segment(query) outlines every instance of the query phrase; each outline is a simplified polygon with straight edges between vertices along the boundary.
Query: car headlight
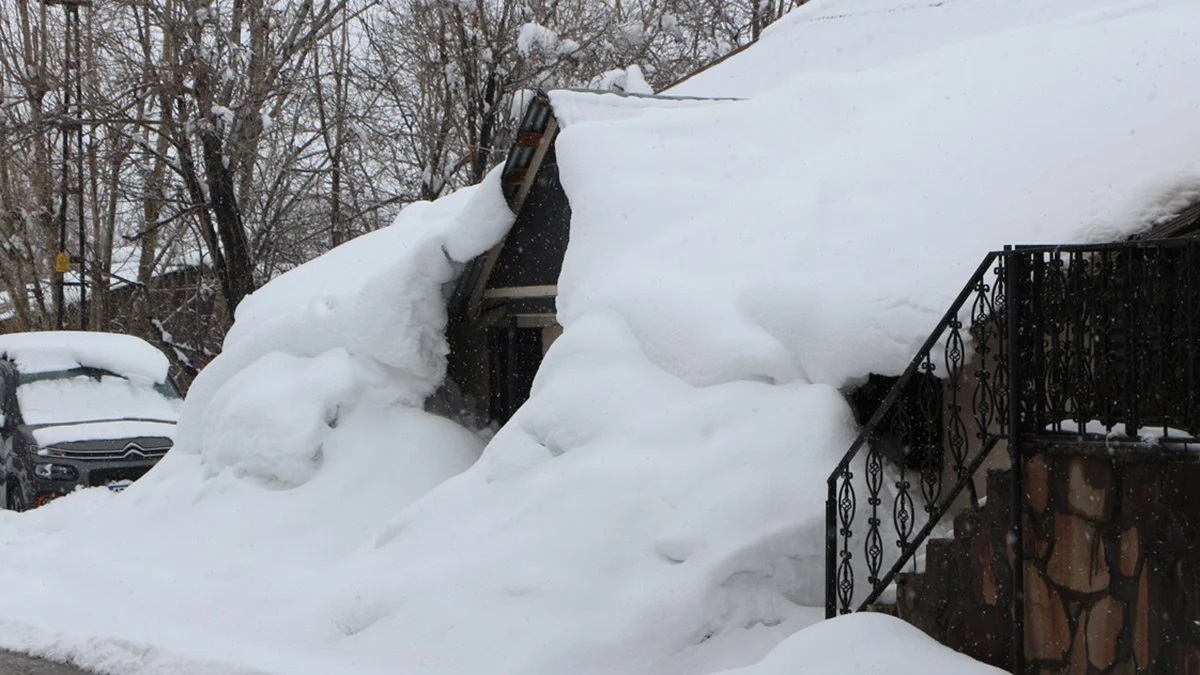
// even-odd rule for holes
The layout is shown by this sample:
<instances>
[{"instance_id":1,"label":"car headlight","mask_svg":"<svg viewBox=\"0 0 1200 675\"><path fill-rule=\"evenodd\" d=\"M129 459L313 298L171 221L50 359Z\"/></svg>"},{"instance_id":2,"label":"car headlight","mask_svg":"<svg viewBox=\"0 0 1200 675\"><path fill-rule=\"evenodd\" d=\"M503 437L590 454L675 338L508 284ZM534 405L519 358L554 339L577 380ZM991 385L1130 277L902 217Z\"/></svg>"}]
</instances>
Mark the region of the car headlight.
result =
<instances>
[{"instance_id":1,"label":"car headlight","mask_svg":"<svg viewBox=\"0 0 1200 675\"><path fill-rule=\"evenodd\" d=\"M78 472L75 467L69 465L50 463L39 463L34 465L34 474L38 477L45 479L59 481L74 481L78 479Z\"/></svg>"}]
</instances>

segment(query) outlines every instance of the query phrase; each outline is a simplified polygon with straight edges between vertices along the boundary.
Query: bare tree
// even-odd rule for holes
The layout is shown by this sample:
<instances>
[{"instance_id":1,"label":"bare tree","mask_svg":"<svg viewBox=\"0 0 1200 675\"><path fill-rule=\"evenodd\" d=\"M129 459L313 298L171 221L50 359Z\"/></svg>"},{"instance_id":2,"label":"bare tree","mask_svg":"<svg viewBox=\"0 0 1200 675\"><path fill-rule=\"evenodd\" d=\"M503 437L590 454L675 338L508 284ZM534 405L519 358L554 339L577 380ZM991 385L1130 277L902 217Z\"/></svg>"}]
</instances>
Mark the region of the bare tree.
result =
<instances>
[{"instance_id":1,"label":"bare tree","mask_svg":"<svg viewBox=\"0 0 1200 675\"><path fill-rule=\"evenodd\" d=\"M68 119L63 108L62 10L41 0L0 0L0 148L7 160L0 164L0 330L51 328L58 307L70 307L55 274L62 195L63 131L82 124L83 189L92 326L152 336L171 349L181 369L194 371L216 352L235 307L256 285L364 232L383 227L401 206L477 181L507 152L523 103L535 89L618 86L611 74L638 63L652 86L659 87L748 41L794 4L793 0L304 0L112 0L82 7L80 119Z\"/></svg>"}]
</instances>

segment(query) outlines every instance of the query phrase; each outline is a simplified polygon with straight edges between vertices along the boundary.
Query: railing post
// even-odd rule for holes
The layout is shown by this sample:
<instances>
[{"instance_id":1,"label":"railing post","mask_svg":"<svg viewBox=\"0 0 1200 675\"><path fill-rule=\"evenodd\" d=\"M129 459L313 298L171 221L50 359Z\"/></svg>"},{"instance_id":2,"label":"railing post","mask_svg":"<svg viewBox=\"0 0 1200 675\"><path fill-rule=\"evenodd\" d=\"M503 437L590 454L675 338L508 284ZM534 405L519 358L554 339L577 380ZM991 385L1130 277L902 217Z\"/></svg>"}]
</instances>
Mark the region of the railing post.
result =
<instances>
[{"instance_id":1,"label":"railing post","mask_svg":"<svg viewBox=\"0 0 1200 675\"><path fill-rule=\"evenodd\" d=\"M826 619L835 618L837 610L836 605L837 601L836 593L837 556L836 481L831 478L828 483L825 530L826 539L825 584L825 609Z\"/></svg>"},{"instance_id":2,"label":"railing post","mask_svg":"<svg viewBox=\"0 0 1200 675\"><path fill-rule=\"evenodd\" d=\"M1023 509L1024 494L1023 485L1023 460L1019 445L1021 432L1020 424L1023 390L1020 368L1021 361L1019 316L1022 300L1020 293L1022 279L1025 274L1023 257L1012 246L1006 246L1004 251L1006 276L1008 350L1008 405L1009 419L1008 438L1011 467L1011 520L1009 537L1013 551L1011 575L1012 653L1012 672L1016 675L1025 675L1024 623L1025 615L1024 590Z\"/></svg>"}]
</instances>

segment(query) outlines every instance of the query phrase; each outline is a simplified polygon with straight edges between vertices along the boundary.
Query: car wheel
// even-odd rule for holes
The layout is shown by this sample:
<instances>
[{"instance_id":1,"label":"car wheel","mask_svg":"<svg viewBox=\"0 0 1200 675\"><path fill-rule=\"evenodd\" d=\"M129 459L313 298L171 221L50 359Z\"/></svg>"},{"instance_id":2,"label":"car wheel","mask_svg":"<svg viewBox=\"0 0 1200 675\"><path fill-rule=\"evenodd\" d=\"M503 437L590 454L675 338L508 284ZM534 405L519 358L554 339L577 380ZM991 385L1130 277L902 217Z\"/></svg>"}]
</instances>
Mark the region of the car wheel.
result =
<instances>
[{"instance_id":1,"label":"car wheel","mask_svg":"<svg viewBox=\"0 0 1200 675\"><path fill-rule=\"evenodd\" d=\"M18 482L10 479L7 483L5 493L5 508L12 511L19 512L25 511L26 507L21 489Z\"/></svg>"}]
</instances>

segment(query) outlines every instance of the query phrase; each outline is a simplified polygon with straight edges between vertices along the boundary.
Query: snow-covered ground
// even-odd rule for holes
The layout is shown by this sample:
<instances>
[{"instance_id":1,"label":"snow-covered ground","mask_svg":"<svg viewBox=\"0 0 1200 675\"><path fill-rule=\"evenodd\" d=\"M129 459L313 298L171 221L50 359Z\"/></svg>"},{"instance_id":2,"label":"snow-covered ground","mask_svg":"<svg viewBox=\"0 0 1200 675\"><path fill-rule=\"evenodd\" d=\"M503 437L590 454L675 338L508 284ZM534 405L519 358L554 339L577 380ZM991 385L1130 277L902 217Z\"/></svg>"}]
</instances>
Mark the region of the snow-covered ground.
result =
<instances>
[{"instance_id":1,"label":"snow-covered ground","mask_svg":"<svg viewBox=\"0 0 1200 675\"><path fill-rule=\"evenodd\" d=\"M892 618L859 615L813 626L821 602L824 478L857 432L839 388L868 373L899 371L986 251L1002 244L1111 239L1153 222L1200 196L1200 93L1191 82L1200 65L1200 7L1190 0L813 0L765 33L762 42L671 92L740 97L747 100L673 105L568 92L551 94L564 130L558 141L559 168L573 208L571 239L558 290L563 335L548 353L529 402L491 441L419 408L445 375L444 294L460 265L498 240L511 223L493 174L483 185L404 210L397 222L279 278L244 303L224 351L194 383L179 424L177 450L121 496L90 490L27 515L0 514L0 645L65 656L112 673L698 674L706 673L995 672L939 647Z\"/></svg>"}]
</instances>

